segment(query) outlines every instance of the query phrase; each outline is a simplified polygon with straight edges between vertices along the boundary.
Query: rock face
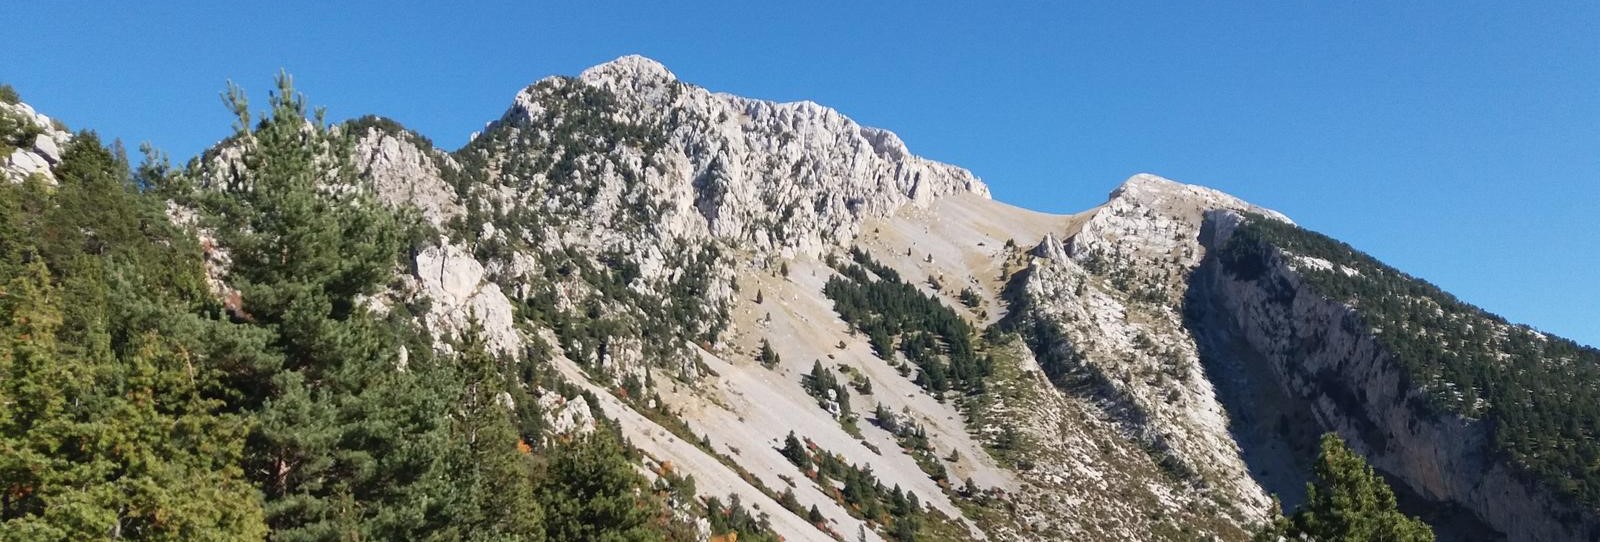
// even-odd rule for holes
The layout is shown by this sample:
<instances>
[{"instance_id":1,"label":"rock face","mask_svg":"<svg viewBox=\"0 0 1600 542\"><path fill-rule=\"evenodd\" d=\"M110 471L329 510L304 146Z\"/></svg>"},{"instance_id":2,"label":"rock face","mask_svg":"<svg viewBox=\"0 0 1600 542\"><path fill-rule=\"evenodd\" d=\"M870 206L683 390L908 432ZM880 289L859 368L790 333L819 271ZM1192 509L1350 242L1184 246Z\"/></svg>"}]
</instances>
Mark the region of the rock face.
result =
<instances>
[{"instance_id":1,"label":"rock face","mask_svg":"<svg viewBox=\"0 0 1600 542\"><path fill-rule=\"evenodd\" d=\"M518 93L512 108L488 131L505 132L525 151L532 146L557 155L575 151L559 137L572 118L566 99L574 95L605 103L601 122L645 134L609 150L610 160L580 175L600 196L584 209L597 225L624 221L622 204L631 196L652 200L659 213L655 225L665 237L717 237L754 246L757 250L812 254L848 243L864 218L888 216L903 205L924 205L940 196L959 191L988 195L988 189L967 170L915 157L893 133L861 126L833 110L811 102L777 103L714 93L682 82L658 62L632 55L587 70L575 79L549 78ZM539 182L524 178L513 182Z\"/></svg>"},{"instance_id":2,"label":"rock face","mask_svg":"<svg viewBox=\"0 0 1600 542\"><path fill-rule=\"evenodd\" d=\"M359 174L371 181L379 200L390 206L408 205L416 208L429 223L440 226L461 215L463 210L452 188L444 180L441 168L460 169L449 155L419 145L416 136L407 132L393 132L374 127L355 135Z\"/></svg>"},{"instance_id":3,"label":"rock face","mask_svg":"<svg viewBox=\"0 0 1600 542\"><path fill-rule=\"evenodd\" d=\"M434 302L424 316L425 323L439 338L456 336L474 324L480 326L490 350L509 355L518 355L521 341L515 326L512 306L497 284L486 280L484 268L478 260L454 245L446 244L423 249L415 258L416 267L415 276L421 287L421 292Z\"/></svg>"},{"instance_id":4,"label":"rock face","mask_svg":"<svg viewBox=\"0 0 1600 542\"><path fill-rule=\"evenodd\" d=\"M437 348L448 350L448 339L457 338L471 326L477 325L490 350L503 355L520 356L523 339L514 322L514 310L510 300L479 260L460 244L442 236L435 245L415 253L413 272L405 278L411 290L392 294L403 299L426 298L432 302L421 321L435 338ZM454 190L445 179L445 171L461 169L451 156L434 149L419 136L395 125L364 126L358 123L354 127L356 169L364 181L368 182L380 202L390 207L412 209L437 230L465 212Z\"/></svg>"},{"instance_id":5,"label":"rock face","mask_svg":"<svg viewBox=\"0 0 1600 542\"><path fill-rule=\"evenodd\" d=\"M582 400L568 400L555 392L547 392L538 398L541 409L545 414L550 433L558 436L562 435L583 434L593 431L595 420L587 402Z\"/></svg>"},{"instance_id":6,"label":"rock face","mask_svg":"<svg viewBox=\"0 0 1600 542\"><path fill-rule=\"evenodd\" d=\"M1236 521L1243 526L1264 520L1269 498L1250 476L1229 430L1229 420L1200 361L1196 344L1184 327L1181 300L1189 272L1204 253L1197 240L1203 213L1213 209L1260 209L1229 195L1144 174L1132 177L1112 193L1109 202L1089 212L1062 244L1052 235L1040 241L1027 268L1009 285L1013 325L1024 333L1045 371L1057 383L1093 397L1122 428L1154 452L1157 461L1172 474L1206 488L1204 492L1236 505Z\"/></svg>"},{"instance_id":7,"label":"rock face","mask_svg":"<svg viewBox=\"0 0 1600 542\"><path fill-rule=\"evenodd\" d=\"M714 346L734 296L735 258L814 257L849 245L865 220L886 217L905 206L925 206L939 197L960 192L988 197L988 188L966 170L916 157L891 133L862 126L815 103L780 104L719 94L681 82L659 63L635 55L597 66L575 78L549 77L522 90L502 117L449 159L430 158L404 138L373 131L362 140L358 159L384 199L392 204L411 201L457 245L491 253L483 262L489 278L518 299L534 298L560 314L579 310L635 328L659 327L660 312L678 314L667 327L683 341L652 341L616 334L568 341L574 357L618 375L642 375L646 358L666 358L673 373L698 371L682 345L696 340ZM615 279L626 291L610 287Z\"/></svg>"},{"instance_id":8,"label":"rock face","mask_svg":"<svg viewBox=\"0 0 1600 542\"><path fill-rule=\"evenodd\" d=\"M1418 391L1404 385L1398 364L1369 331L1354 308L1325 298L1305 286L1291 261L1300 257L1272 249L1269 265L1261 277L1244 279L1226 270L1217 259L1208 259L1194 277L1197 298L1219 312L1210 327L1243 341L1290 395L1306 403L1322 425L1337 432L1375 466L1401 480L1410 490L1426 499L1459 504L1514 541L1559 540L1591 540L1600 535L1600 524L1595 517L1557 499L1546 490L1532 485L1488 450L1489 428L1485 422L1454 416L1435 416L1416 410ZM1223 211L1208 214L1205 240L1209 249L1223 247L1243 218L1235 213Z\"/></svg>"},{"instance_id":9,"label":"rock face","mask_svg":"<svg viewBox=\"0 0 1600 542\"><path fill-rule=\"evenodd\" d=\"M1094 211L1092 217L1069 239L1069 253L1077 261L1118 260L1134 264L1146 271L1185 271L1197 265L1203 255L1197 239L1203 213L1218 209L1246 210L1287 222L1292 222L1281 213L1253 205L1236 197L1208 188L1174 182L1151 174L1139 174L1130 178L1111 193L1108 201Z\"/></svg>"},{"instance_id":10,"label":"rock face","mask_svg":"<svg viewBox=\"0 0 1600 542\"><path fill-rule=\"evenodd\" d=\"M51 118L36 112L26 103L11 104L0 102L0 126L16 133L4 135L8 139L15 137L24 141L0 142L0 149L10 148L9 155L0 157L0 164L6 177L12 182L20 182L32 175L39 174L48 184L55 184L55 177L51 169L61 161L61 154L71 140L72 134Z\"/></svg>"}]
</instances>

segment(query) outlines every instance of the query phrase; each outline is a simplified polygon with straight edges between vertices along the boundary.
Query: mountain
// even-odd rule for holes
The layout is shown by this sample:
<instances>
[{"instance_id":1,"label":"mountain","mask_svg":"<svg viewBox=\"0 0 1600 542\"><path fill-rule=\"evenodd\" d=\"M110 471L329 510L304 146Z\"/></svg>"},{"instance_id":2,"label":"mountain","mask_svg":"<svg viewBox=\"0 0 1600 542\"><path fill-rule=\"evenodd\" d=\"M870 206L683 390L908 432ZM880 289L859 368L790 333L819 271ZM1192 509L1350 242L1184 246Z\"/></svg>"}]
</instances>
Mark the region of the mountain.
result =
<instances>
[{"instance_id":1,"label":"mountain","mask_svg":"<svg viewBox=\"0 0 1600 542\"><path fill-rule=\"evenodd\" d=\"M370 116L330 126L311 116L285 78L267 113L254 117L236 94L241 131L180 168L154 158L133 171L111 153L98 167L138 181L122 189L101 187L145 225L178 231L133 254L172 249L167 267L196 274L185 295L124 284L148 259L84 270L73 256L106 236L47 237L2 246L20 261L40 261L58 289L111 292L105 313L64 328L108 329L104 355L62 351L59 362L124 386L143 320L110 320L152 303L206 330L173 349L198 354L169 374L201 383L166 391L201 402L162 411L240 424L225 445L181 449L207 459L170 467L256 487L244 516L197 526L194 533L260 524L282 539L362 533L370 538L423 537L691 539L1044 540L1236 540L1303 533L1332 538L1418 532L1401 513L1422 516L1444 540L1600 540L1600 352L1500 319L1272 211L1214 190L1140 173L1114 188L1104 204L1074 215L1042 214L995 201L971 171L914 156L896 136L810 102L778 103L720 94L681 81L657 61L631 56L528 86L464 148L446 152L393 120ZM20 103L4 105L10 232L94 231L102 219L47 211L70 202L84 168L58 150L101 145L91 136L75 136ZM42 458L0 479L17 504L0 508L6 522L52 529L50 477L18 474L56 467ZM78 523L141 536L162 532L177 506L105 497ZM8 446L57 453L80 436L39 443L28 420L93 418L107 413L62 405L10 412ZM28 383L41 365L22 363L37 339L8 341L5 366ZM1326 495L1360 486L1366 508L1328 516ZM66 462L121 465L120 455L76 452ZM4 278L23 285L31 268L9 266ZM94 404L121 405L132 394L117 392ZM45 378L64 393L96 394ZM39 390L0 386L16 398ZM16 321L25 304L0 307Z\"/></svg>"}]
</instances>

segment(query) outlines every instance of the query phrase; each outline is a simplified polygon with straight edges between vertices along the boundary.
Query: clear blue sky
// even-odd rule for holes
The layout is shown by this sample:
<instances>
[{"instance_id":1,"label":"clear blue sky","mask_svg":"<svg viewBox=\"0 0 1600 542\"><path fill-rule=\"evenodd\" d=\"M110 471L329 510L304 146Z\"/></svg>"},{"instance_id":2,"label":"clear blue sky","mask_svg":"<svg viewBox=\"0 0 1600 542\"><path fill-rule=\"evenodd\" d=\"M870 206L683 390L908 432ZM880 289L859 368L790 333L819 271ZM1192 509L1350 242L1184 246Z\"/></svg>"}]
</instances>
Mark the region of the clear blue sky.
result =
<instances>
[{"instance_id":1,"label":"clear blue sky","mask_svg":"<svg viewBox=\"0 0 1600 542\"><path fill-rule=\"evenodd\" d=\"M777 100L811 99L900 134L918 154L968 167L991 183L997 198L1039 210L1069 212L1092 206L1125 177L1143 171L1219 188L1285 213L1497 313L1590 344L1600 344L1600 35L1600 2L1263 2L1206 8L1128 2L1031 4L996 10L983 3L827 3L753 7L744 2L708 4L598 2L581 12L526 2L487 4L473 10L427 7L437 3L286 2L246 11L198 2L8 2L0 9L7 31L0 74L43 112L131 143L148 140L183 160L226 134L231 124L216 95L230 77L261 98L279 67L294 73L300 88L338 120L372 112L391 116L451 149L503 111L518 88L550 74L568 74L630 52L655 57L687 81L721 91Z\"/></svg>"}]
</instances>

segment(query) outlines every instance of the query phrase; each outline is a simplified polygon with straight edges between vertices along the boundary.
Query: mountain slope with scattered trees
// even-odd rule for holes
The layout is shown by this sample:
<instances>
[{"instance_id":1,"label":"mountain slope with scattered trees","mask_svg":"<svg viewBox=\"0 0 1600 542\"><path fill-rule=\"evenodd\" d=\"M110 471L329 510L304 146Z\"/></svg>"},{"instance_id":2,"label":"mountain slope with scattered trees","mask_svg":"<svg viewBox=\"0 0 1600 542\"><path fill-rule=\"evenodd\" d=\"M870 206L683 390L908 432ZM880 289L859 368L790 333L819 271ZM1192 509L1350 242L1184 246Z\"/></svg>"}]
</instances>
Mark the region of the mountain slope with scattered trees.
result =
<instances>
[{"instance_id":1,"label":"mountain slope with scattered trees","mask_svg":"<svg viewBox=\"0 0 1600 542\"><path fill-rule=\"evenodd\" d=\"M548 368L519 371L512 359L493 356L470 334L439 356L403 306L379 311L370 303L422 235L405 217L373 203L350 168L350 139L310 113L285 75L261 118L254 119L241 91L230 89L226 96L239 122L225 168L201 160L177 170L153 154L137 169L88 131L78 135L55 170L59 185L49 186L38 180L0 185L0 326L0 494L0 539L279 540L392 539L597 540L694 540L695 526L673 512L636 470L636 455L606 422L589 435L567 436L559 447L546 444L537 409L513 411L501 399L552 384ZM224 284L208 283L205 256L226 246ZM192 209L205 240L169 220L170 209Z\"/></svg>"},{"instance_id":2,"label":"mountain slope with scattered trees","mask_svg":"<svg viewBox=\"0 0 1600 542\"><path fill-rule=\"evenodd\" d=\"M784 540L1433 540L1411 500L1491 516L1461 494L1513 464L1520 481L1560 497L1559 514L1534 492L1497 494L1493 507L1571 518L1566 532L1513 518L1499 522L1508 540L1583 538L1600 496L1600 351L1504 321L1350 248L1224 193L1141 174L1127 180L1105 204L1076 215L1044 215L996 203L970 171L914 156L897 137L810 102L776 103L722 94L682 82L658 62L635 55L529 85L465 147L448 151L384 116L330 123L282 74L260 108L231 84L223 93L235 130L201 155L178 165L147 145L135 164L123 146L33 112L9 86L0 92L0 540L464 540L761 541ZM1395 450L1437 425L1466 436L1434 448L1482 443L1482 470ZM1283 427L1259 431L1265 445L1239 437L1280 410L1303 411L1305 446L1288 446ZM1279 511L1265 489L1268 475L1310 485L1298 510ZM1233 404L1242 365L1258 369L1263 403ZM1398 425L1356 408L1374 401L1406 409ZM1242 217L1217 245L1217 216ZM1278 461L1261 462L1256 445L1275 447Z\"/></svg>"}]
</instances>

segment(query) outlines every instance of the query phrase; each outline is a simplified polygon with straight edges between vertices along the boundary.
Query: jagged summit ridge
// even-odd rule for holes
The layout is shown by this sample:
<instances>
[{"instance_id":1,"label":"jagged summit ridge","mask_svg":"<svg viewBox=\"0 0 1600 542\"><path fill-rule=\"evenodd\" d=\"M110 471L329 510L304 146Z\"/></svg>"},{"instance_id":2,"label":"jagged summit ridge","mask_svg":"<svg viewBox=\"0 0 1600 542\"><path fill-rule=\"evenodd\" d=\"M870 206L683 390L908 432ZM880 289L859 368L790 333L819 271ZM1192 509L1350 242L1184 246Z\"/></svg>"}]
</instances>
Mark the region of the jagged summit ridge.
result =
<instances>
[{"instance_id":1,"label":"jagged summit ridge","mask_svg":"<svg viewBox=\"0 0 1600 542\"><path fill-rule=\"evenodd\" d=\"M1203 252L1196 239L1205 212L1216 210L1227 210L1251 212L1292 224L1286 215L1211 188L1183 183L1142 172L1129 178L1110 193L1107 202L1096 208L1071 241L1068 251L1074 259L1105 258L1141 261L1152 269L1167 267L1161 261L1170 260L1186 271L1198 264Z\"/></svg>"},{"instance_id":2,"label":"jagged summit ridge","mask_svg":"<svg viewBox=\"0 0 1600 542\"><path fill-rule=\"evenodd\" d=\"M708 236L736 241L759 249L816 254L825 248L849 242L866 218L888 216L905 205L924 206L942 196L963 192L989 197L989 189L968 170L914 156L899 138L888 131L862 126L833 109L811 102L779 103L724 94L681 82L660 63L634 54L588 69L576 78L547 78L520 91L508 113L487 129L508 142L499 152L536 153L560 156L569 151L568 123L610 124L634 140L608 141L605 134L584 134L584 142L611 146L604 157L586 156L582 166L595 169L577 174L575 181L600 185L592 192L603 195L580 213L600 224L615 223L623 201L643 197L656 200L663 214L656 222L667 236L686 238ZM544 178L494 179L509 184L550 182L548 173ZM588 110L579 114L573 100L583 101ZM603 120L580 119L585 114L600 114ZM639 178L643 186L629 184Z\"/></svg>"},{"instance_id":3,"label":"jagged summit ridge","mask_svg":"<svg viewBox=\"0 0 1600 542\"><path fill-rule=\"evenodd\" d=\"M710 96L728 102L752 117L768 114L773 115L797 128L807 119L825 119L824 124L855 132L868 141L879 156L891 160L903 160L915 157L897 134L885 129L860 125L833 108L810 100L780 102L750 98L722 92L709 92ZM631 54L594 66L580 73L577 80L622 94L641 93L644 98L660 98L646 91L680 82L677 76L659 61L637 54ZM987 194L987 187L979 191L975 186L973 191Z\"/></svg>"}]
</instances>

